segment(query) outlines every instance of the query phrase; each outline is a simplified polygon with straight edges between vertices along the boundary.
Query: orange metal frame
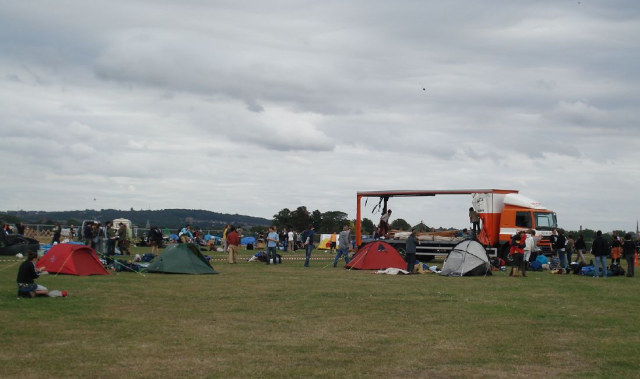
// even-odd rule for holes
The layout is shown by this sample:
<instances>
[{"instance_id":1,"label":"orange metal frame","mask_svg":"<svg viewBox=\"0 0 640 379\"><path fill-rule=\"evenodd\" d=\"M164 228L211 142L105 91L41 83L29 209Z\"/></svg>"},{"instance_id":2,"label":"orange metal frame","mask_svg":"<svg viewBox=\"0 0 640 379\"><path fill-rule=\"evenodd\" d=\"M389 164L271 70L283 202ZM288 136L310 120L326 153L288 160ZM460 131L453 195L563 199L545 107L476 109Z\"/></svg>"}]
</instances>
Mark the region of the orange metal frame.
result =
<instances>
[{"instance_id":1,"label":"orange metal frame","mask_svg":"<svg viewBox=\"0 0 640 379\"><path fill-rule=\"evenodd\" d=\"M356 223L355 227L356 231L356 246L360 246L362 242L361 223L362 216L361 213L361 199L364 197L373 197L382 198L384 201L384 205L383 209L387 209L387 203L390 197L418 197L425 196L448 195L470 195L476 193L492 193L501 194L516 193L520 192L516 190L494 189L464 189L460 190L398 190L376 191L367 191L357 192L357 202Z\"/></svg>"}]
</instances>

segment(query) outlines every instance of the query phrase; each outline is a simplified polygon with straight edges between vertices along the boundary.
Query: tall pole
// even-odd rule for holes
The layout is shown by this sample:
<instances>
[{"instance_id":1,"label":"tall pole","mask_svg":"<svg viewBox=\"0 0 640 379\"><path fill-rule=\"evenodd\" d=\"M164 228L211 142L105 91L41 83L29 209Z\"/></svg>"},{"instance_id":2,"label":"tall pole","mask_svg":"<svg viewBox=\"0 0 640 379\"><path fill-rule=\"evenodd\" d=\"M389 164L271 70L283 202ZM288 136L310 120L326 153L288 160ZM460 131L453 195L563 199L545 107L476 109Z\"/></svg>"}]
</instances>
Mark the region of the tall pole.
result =
<instances>
[{"instance_id":1,"label":"tall pole","mask_svg":"<svg viewBox=\"0 0 640 379\"><path fill-rule=\"evenodd\" d=\"M356 248L360 248L359 247L362 242L361 225L361 198L362 196L358 194L357 197L357 205L356 220L355 224L356 240Z\"/></svg>"}]
</instances>

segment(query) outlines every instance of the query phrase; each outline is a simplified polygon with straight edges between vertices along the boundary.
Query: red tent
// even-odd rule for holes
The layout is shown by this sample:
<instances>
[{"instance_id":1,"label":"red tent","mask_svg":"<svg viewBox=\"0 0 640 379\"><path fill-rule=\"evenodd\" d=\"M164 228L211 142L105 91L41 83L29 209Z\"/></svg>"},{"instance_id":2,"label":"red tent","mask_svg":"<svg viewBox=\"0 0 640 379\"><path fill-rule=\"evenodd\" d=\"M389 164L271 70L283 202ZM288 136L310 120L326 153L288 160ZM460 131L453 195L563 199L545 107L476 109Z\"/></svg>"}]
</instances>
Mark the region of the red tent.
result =
<instances>
[{"instance_id":1,"label":"red tent","mask_svg":"<svg viewBox=\"0 0 640 379\"><path fill-rule=\"evenodd\" d=\"M103 266L98 257L93 249L86 245L68 244L56 244L36 263L36 268L42 268L51 273L57 273L83 276L90 275L108 275L109 273Z\"/></svg>"},{"instance_id":2,"label":"red tent","mask_svg":"<svg viewBox=\"0 0 640 379\"><path fill-rule=\"evenodd\" d=\"M382 241L376 241L367 244L360 249L354 256L352 260L344 268L348 268L370 270L376 270L390 268L397 268L406 270L407 264L397 250L387 243Z\"/></svg>"}]
</instances>

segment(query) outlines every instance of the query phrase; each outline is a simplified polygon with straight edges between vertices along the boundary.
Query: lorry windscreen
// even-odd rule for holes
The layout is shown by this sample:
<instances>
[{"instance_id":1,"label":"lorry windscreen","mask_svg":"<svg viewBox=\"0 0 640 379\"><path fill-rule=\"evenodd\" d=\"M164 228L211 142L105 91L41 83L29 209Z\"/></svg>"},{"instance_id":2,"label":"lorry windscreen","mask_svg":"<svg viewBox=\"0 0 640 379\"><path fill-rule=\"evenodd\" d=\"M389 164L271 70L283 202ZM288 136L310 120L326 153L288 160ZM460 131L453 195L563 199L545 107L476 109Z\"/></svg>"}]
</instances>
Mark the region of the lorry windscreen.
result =
<instances>
[{"instance_id":1,"label":"lorry windscreen","mask_svg":"<svg viewBox=\"0 0 640 379\"><path fill-rule=\"evenodd\" d=\"M541 230L551 230L557 227L555 215L553 213L549 213L535 212L536 225L536 229Z\"/></svg>"}]
</instances>

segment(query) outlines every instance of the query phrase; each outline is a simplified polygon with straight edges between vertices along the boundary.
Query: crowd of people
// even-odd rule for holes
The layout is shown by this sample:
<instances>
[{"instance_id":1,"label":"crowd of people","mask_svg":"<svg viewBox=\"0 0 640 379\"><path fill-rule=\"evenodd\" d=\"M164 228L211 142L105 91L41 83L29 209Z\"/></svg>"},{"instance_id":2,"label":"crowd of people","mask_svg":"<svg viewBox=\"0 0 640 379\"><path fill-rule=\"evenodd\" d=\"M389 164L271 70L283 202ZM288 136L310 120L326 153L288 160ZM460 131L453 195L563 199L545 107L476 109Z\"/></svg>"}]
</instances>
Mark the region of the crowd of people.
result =
<instances>
[{"instance_id":1,"label":"crowd of people","mask_svg":"<svg viewBox=\"0 0 640 379\"><path fill-rule=\"evenodd\" d=\"M582 233L575 236L554 228L549 240L552 256L548 268L562 273L588 266L593 266L592 275L596 277L607 277L610 270L620 270L621 259L626 260L626 277L633 277L639 249L638 242L634 242L632 233L626 233L623 237L614 232L610 240L605 238L601 231L597 231L589 252ZM282 263L278 251L295 251L303 248L305 252L304 267L309 267L311 257L314 247L315 228L310 224L302 233L284 228L279 232L275 226L269 227L266 233L257 233L258 246L266 241L266 264L277 264ZM106 221L104 226L99 222L85 222L80 234L82 242L94 249L102 251L108 258L116 255L116 246L123 255L130 255L127 225L121 222L115 227L112 221ZM513 263L509 275L525 277L528 267L533 267L535 262L548 263L547 257L543 254L540 242L543 238L534 230L522 230L511 237L509 255ZM26 261L21 265L18 275L19 293L32 296L46 294L47 289L34 283L41 270L35 268L37 252L28 252ZM354 251L350 226L345 226L340 233L331 233L329 249L334 253L333 268L342 258L347 265L350 260L349 252ZM226 225L222 233L221 242L229 264L238 263L238 252L241 244L242 230L234 225ZM416 246L421 244L414 228L406 240L405 259L407 263L407 271L412 272L416 261ZM186 225L179 231L177 243L194 243L202 246L201 232L192 230L191 225ZM157 227L152 227L147 234L147 240L153 255L159 255L159 248L163 246L164 233ZM388 233L391 210L387 210L383 215L376 230L376 236L382 238ZM468 215L473 226L471 231L463 230L462 235L473 239L479 228L477 215L471 207ZM52 244L59 243L62 230L60 224L56 222L52 229ZM12 234L15 230L8 224L3 224L2 233ZM24 234L27 228L20 222L16 227L17 234ZM594 257L588 263L586 253L591 253Z\"/></svg>"},{"instance_id":2,"label":"crowd of people","mask_svg":"<svg viewBox=\"0 0 640 379\"><path fill-rule=\"evenodd\" d=\"M623 238L614 232L610 241L604 238L602 231L597 231L589 252L593 255L593 260L586 261L587 247L583 235L579 234L577 238L572 234L566 236L563 230L553 229L549 241L552 254L552 258L549 268L553 270L557 270L561 273L567 273L588 266L593 266L593 277L607 277L609 271L620 274L623 270L620 265L622 257L626 260L627 266L626 277L634 277L634 268L637 261L638 243L633 241L632 233L626 233ZM547 261L546 257L540 255L542 249L539 245L541 237L536 235L536 230L527 231L523 230L511 237L509 254L512 259L512 265L510 276L526 276L526 268L533 262L537 261L543 264ZM611 259L608 265L606 259Z\"/></svg>"},{"instance_id":3,"label":"crowd of people","mask_svg":"<svg viewBox=\"0 0 640 379\"><path fill-rule=\"evenodd\" d=\"M300 233L292 229L288 229L284 228L278 232L277 227L273 226L269 227L266 233L260 232L257 235L257 241L259 246L266 242L266 264L277 264L281 263L281 259L278 254L278 251L288 252L286 251L294 252L299 249L305 249L305 258L304 267L309 267L312 252L315 248L314 242L315 228L312 224L307 229ZM232 264L237 263L237 253L240 243L240 236L236 227L232 225L226 225L222 233L223 250L228 256L228 263ZM341 238L345 241L335 258L336 263L343 254L348 263L348 253L344 253L345 246L350 246L350 237L348 233L344 236L344 230L341 234ZM332 244L331 249L335 252L336 244Z\"/></svg>"}]
</instances>

